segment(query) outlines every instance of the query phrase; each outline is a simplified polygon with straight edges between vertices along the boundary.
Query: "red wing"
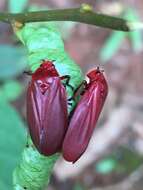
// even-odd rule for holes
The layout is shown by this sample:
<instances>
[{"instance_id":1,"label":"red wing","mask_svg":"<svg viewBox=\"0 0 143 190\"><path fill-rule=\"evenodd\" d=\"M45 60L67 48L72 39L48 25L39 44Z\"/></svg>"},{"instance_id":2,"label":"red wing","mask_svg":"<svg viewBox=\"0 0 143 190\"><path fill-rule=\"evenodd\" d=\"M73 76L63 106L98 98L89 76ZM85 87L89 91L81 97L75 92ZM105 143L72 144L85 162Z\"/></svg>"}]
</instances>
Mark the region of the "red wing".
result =
<instances>
[{"instance_id":1,"label":"red wing","mask_svg":"<svg viewBox=\"0 0 143 190\"><path fill-rule=\"evenodd\" d=\"M45 155L51 155L55 153L61 149L61 147L65 133L67 129L67 120L68 116L67 109L67 103L66 92L64 87L61 82L59 77L50 77L41 82L44 83L48 84L48 86L47 90L43 93L41 93L41 92L38 81L32 82L28 90L27 105L27 114L30 132L33 141L39 152Z\"/></svg>"},{"instance_id":2,"label":"red wing","mask_svg":"<svg viewBox=\"0 0 143 190\"><path fill-rule=\"evenodd\" d=\"M70 122L70 124L64 140L63 147L63 154L64 158L68 161L74 162L77 161L87 148L89 141L93 133L93 131L96 125L98 118L103 106L107 93L103 93L102 90L103 85L99 82L100 83L93 84L85 93L79 102Z\"/></svg>"},{"instance_id":3,"label":"red wing","mask_svg":"<svg viewBox=\"0 0 143 190\"><path fill-rule=\"evenodd\" d=\"M34 144L37 148L38 150L39 146L40 137L41 123L41 111L42 97L41 93L38 86L37 86L36 82L31 82L28 88L27 93L27 118L29 130L30 134Z\"/></svg>"}]
</instances>

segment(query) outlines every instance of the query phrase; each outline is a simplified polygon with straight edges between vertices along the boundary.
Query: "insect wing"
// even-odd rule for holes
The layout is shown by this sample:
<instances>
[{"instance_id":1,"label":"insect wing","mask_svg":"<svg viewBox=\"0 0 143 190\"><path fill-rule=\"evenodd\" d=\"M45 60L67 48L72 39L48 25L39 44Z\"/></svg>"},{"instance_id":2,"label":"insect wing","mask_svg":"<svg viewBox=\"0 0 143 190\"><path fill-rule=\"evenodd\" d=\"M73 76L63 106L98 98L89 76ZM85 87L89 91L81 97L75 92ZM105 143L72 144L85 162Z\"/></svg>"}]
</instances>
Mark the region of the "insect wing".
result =
<instances>
[{"instance_id":1,"label":"insect wing","mask_svg":"<svg viewBox=\"0 0 143 190\"><path fill-rule=\"evenodd\" d=\"M107 95L107 83L103 84L100 82L96 82L98 83L93 83L89 89L85 92L83 96L79 102L70 122L70 124L64 140L63 147L63 154L64 158L68 161L73 162L77 161L80 157L85 151L92 135L101 111L105 100Z\"/></svg>"},{"instance_id":2,"label":"insect wing","mask_svg":"<svg viewBox=\"0 0 143 190\"><path fill-rule=\"evenodd\" d=\"M34 144L37 148L41 154L46 155L46 156L51 155L59 151L61 148L64 136L68 126L67 121L68 116L67 109L67 103L66 92L64 87L61 82L59 77L51 77L44 80L42 80L32 81L28 89L27 100L27 117L29 126L29 130ZM42 94L40 87L44 84L48 85L47 90L43 93Z\"/></svg>"}]
</instances>

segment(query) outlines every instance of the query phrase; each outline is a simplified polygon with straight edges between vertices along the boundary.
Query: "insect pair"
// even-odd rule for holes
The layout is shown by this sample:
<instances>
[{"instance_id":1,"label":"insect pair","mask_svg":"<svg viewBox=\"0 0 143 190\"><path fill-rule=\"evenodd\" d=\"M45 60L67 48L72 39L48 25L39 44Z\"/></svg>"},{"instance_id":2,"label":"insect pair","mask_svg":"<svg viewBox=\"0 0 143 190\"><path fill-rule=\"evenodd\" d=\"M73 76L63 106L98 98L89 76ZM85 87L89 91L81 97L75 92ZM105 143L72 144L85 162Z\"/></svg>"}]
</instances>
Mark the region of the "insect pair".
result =
<instances>
[{"instance_id":1,"label":"insect pair","mask_svg":"<svg viewBox=\"0 0 143 190\"><path fill-rule=\"evenodd\" d=\"M107 95L108 89L107 83L102 72L98 68L93 70L86 75L89 79L89 83L84 83L84 88L80 99L75 109L70 117L70 121L68 121L67 100L66 89L61 81L66 79L66 85L72 88L69 82L70 78L66 76L59 76L59 75L52 61L44 61L41 65L32 75L32 79L29 85L27 93L27 117L29 128L30 134L34 144L40 153L46 156L52 155L57 152L62 152L64 158L68 161L73 162L77 161L87 148L89 142L98 119Z\"/></svg>"}]
</instances>

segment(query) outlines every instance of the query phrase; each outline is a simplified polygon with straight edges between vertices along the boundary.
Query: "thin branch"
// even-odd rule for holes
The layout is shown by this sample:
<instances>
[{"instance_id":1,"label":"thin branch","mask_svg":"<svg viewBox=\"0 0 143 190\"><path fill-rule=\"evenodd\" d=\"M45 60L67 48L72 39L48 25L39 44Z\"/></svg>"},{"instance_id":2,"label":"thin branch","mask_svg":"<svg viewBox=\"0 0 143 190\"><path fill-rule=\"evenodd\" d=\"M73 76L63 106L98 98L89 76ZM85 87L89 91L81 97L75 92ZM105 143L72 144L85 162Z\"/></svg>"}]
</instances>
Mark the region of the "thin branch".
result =
<instances>
[{"instance_id":1,"label":"thin branch","mask_svg":"<svg viewBox=\"0 0 143 190\"><path fill-rule=\"evenodd\" d=\"M14 14L10 13L0 13L0 21L10 23L14 21L17 21L22 23L31 22L51 21L70 21L83 23L87 24L94 25L101 27L108 28L120 31L130 31L133 29L143 28L143 24L141 23L139 23L128 21L124 19L119 18L106 15L97 13L92 10L94 9L85 9L85 8L81 6L81 8L65 9L50 10L44 11L31 12Z\"/></svg>"}]
</instances>

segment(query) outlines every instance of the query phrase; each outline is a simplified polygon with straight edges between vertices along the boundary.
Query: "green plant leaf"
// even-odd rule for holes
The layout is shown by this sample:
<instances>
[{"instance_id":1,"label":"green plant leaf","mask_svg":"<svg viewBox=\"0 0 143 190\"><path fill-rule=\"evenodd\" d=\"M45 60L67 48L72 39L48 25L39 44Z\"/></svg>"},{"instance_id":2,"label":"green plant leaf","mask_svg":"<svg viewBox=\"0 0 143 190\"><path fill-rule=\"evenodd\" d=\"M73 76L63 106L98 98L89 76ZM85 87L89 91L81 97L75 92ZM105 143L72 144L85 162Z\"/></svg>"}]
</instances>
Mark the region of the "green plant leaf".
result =
<instances>
[{"instance_id":1,"label":"green plant leaf","mask_svg":"<svg viewBox=\"0 0 143 190\"><path fill-rule=\"evenodd\" d=\"M21 153L23 149L26 142L25 143L26 135L24 125L19 115L13 107L6 102L4 101L0 101L0 120L1 124L0 133L0 151L1 149L0 158L0 178L3 184L5 184L10 187L11 187L12 190L12 173L14 169L18 163L21 157Z\"/></svg>"},{"instance_id":2,"label":"green plant leaf","mask_svg":"<svg viewBox=\"0 0 143 190\"><path fill-rule=\"evenodd\" d=\"M14 13L18 13L23 11L28 3L28 0L19 0L21 1L13 0L9 0L8 3L8 8L9 12Z\"/></svg>"},{"instance_id":3,"label":"green plant leaf","mask_svg":"<svg viewBox=\"0 0 143 190\"><path fill-rule=\"evenodd\" d=\"M3 99L7 100L8 101L13 101L17 99L20 95L21 94L23 89L22 86L18 81L14 80L9 80L8 82L7 80L1 88L0 91L0 98Z\"/></svg>"},{"instance_id":4,"label":"green plant leaf","mask_svg":"<svg viewBox=\"0 0 143 190\"><path fill-rule=\"evenodd\" d=\"M2 183L4 182L0 181L0 189L3 190L11 190L11 188L8 184Z\"/></svg>"},{"instance_id":5,"label":"green plant leaf","mask_svg":"<svg viewBox=\"0 0 143 190\"><path fill-rule=\"evenodd\" d=\"M123 40L126 36L127 34L125 32L121 32L115 31L113 32L112 32L111 36L109 36L102 48L99 55L100 59L105 62L110 60L115 53L117 52L120 47L122 42L123 42Z\"/></svg>"},{"instance_id":6,"label":"green plant leaf","mask_svg":"<svg viewBox=\"0 0 143 190\"><path fill-rule=\"evenodd\" d=\"M0 56L1 60L0 65L0 80L3 80L8 79L12 77L18 76L26 68L27 64L26 51L25 49L21 47L17 47L9 45L0 45Z\"/></svg>"},{"instance_id":7,"label":"green plant leaf","mask_svg":"<svg viewBox=\"0 0 143 190\"><path fill-rule=\"evenodd\" d=\"M131 41L133 50L136 52L138 52L142 50L143 46L142 31L138 30L135 31L129 32L128 33L129 37ZM126 10L125 16L125 20L126 19L133 21L140 22L140 19L135 9L128 8L130 9Z\"/></svg>"},{"instance_id":8,"label":"green plant leaf","mask_svg":"<svg viewBox=\"0 0 143 190\"><path fill-rule=\"evenodd\" d=\"M111 172L116 166L117 164L115 160L111 158L107 158L109 159L104 159L100 161L96 164L95 168L97 172L103 174L107 174Z\"/></svg>"}]
</instances>

